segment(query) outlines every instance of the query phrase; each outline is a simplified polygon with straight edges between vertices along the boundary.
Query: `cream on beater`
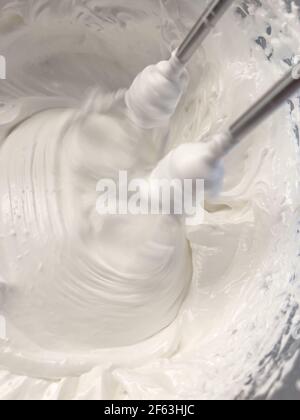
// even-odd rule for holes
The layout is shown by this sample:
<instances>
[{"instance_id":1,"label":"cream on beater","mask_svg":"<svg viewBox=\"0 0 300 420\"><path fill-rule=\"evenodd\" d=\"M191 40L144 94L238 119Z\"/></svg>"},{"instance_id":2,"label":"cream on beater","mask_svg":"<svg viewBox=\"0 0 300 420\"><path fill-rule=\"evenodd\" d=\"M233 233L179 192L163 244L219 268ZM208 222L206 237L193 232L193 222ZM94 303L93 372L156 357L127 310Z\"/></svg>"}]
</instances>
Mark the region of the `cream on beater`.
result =
<instances>
[{"instance_id":1,"label":"cream on beater","mask_svg":"<svg viewBox=\"0 0 300 420\"><path fill-rule=\"evenodd\" d=\"M120 25L111 25L109 19L100 22L73 9L74 22L69 25L70 13L67 1L56 10L53 2L36 17L27 3L10 5L0 20L3 50L14 65L9 79L0 89L5 106L1 109L0 188L0 276L1 314L6 320L6 339L0 339L0 398L113 398L235 398L258 369L258 363L271 351L281 335L288 312L286 302L294 292L291 279L296 272L298 249L296 235L299 210L298 161L288 107L261 127L224 162L225 176L222 195L206 203L204 225L188 230L173 217L131 217L127 215L101 218L96 211L96 185L100 178L115 178L119 169L127 170L131 177L149 175L153 170L161 177L172 177L193 168L180 166L182 154L193 160L194 149L206 151L206 144L194 143L213 132L220 132L287 69L278 59L272 67L252 38L265 24L266 14L254 9L250 29L240 15L228 14L188 68L190 83L186 86L186 75L179 67L175 86L168 78L169 64L163 64L154 72L146 72L149 81L146 85L135 76L148 65L159 61L158 46L165 48L179 33L174 22L182 7L134 0L132 10L106 10L104 1L100 16L112 15ZM211 189L222 181L222 167L208 169ZM161 101L151 88L152 77L160 82L167 102ZM83 99L85 90L97 85L100 89L87 104ZM198 5L185 0L189 20L193 20ZM164 12L164 42L160 43L159 12ZM271 17L277 42L281 42L282 27L276 30L276 17ZM139 101L145 95L152 98L146 111ZM80 17L89 19L90 28L75 24ZM162 142L166 146L165 163L160 166ZM24 44L33 47L29 55L23 56ZM140 49L137 40L144 36L142 45L149 45L148 50ZM125 103L130 108L132 121L126 112ZM269 10L273 11L274 3L267 1ZM64 20L60 23L55 20L58 15Z\"/></svg>"}]
</instances>

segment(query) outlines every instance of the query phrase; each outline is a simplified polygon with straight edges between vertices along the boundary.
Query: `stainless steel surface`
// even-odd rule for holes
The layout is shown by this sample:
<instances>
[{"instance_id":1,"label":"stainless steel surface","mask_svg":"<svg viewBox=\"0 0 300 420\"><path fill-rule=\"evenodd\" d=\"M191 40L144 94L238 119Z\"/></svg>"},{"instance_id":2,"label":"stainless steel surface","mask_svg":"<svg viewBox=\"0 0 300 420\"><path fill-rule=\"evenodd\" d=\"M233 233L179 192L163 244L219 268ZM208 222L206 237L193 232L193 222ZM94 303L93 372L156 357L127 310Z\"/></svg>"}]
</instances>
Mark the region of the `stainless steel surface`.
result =
<instances>
[{"instance_id":1,"label":"stainless steel surface","mask_svg":"<svg viewBox=\"0 0 300 420\"><path fill-rule=\"evenodd\" d=\"M234 0L213 0L208 6L192 29L186 37L178 49L176 55L179 60L185 65L192 57L196 51L210 32L211 30L232 4Z\"/></svg>"},{"instance_id":2,"label":"stainless steel surface","mask_svg":"<svg viewBox=\"0 0 300 420\"><path fill-rule=\"evenodd\" d=\"M242 137L246 135L275 111L299 89L300 89L300 67L297 66L293 69L274 86L257 102L236 121L230 128L230 132L236 143L238 143Z\"/></svg>"},{"instance_id":3,"label":"stainless steel surface","mask_svg":"<svg viewBox=\"0 0 300 420\"><path fill-rule=\"evenodd\" d=\"M214 159L221 159L227 154L250 132L272 114L299 90L300 92L300 65L297 65L291 70L278 82L273 86L249 109L234 123L230 127L228 131L228 135L223 142L221 149L218 143L214 153Z\"/></svg>"}]
</instances>

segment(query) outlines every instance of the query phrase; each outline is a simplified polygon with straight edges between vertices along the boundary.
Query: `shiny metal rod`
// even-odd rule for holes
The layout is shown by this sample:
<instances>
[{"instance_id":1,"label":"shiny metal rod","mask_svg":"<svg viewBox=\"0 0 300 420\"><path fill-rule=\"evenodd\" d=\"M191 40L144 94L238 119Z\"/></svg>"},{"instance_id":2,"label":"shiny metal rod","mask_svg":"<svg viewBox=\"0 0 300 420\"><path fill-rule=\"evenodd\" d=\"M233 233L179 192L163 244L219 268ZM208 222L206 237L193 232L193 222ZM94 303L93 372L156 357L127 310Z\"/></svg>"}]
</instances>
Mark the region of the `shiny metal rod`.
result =
<instances>
[{"instance_id":1,"label":"shiny metal rod","mask_svg":"<svg viewBox=\"0 0 300 420\"><path fill-rule=\"evenodd\" d=\"M232 4L234 0L212 0L192 29L186 37L178 49L176 55L179 60L182 64L186 64L192 57L204 40L220 19Z\"/></svg>"},{"instance_id":2,"label":"shiny metal rod","mask_svg":"<svg viewBox=\"0 0 300 420\"><path fill-rule=\"evenodd\" d=\"M230 128L231 135L236 142L237 143L245 136L273 113L298 90L300 89L300 66L297 66L289 72L278 82L259 100L234 123Z\"/></svg>"},{"instance_id":3,"label":"shiny metal rod","mask_svg":"<svg viewBox=\"0 0 300 420\"><path fill-rule=\"evenodd\" d=\"M213 157L213 161L221 159L226 155L237 145L255 128L272 114L298 91L300 92L300 64L291 70L264 95L233 124L230 127L223 138L221 142L212 143Z\"/></svg>"}]
</instances>

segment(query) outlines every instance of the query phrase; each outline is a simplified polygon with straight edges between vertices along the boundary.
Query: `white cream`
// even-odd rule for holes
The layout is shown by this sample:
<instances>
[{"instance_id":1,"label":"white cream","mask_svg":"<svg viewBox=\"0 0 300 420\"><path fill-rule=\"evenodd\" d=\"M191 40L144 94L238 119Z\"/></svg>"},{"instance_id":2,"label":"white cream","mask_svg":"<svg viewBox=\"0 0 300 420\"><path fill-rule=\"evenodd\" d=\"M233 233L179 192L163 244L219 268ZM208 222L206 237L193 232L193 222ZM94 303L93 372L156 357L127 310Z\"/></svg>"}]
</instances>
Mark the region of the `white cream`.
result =
<instances>
[{"instance_id":1,"label":"white cream","mask_svg":"<svg viewBox=\"0 0 300 420\"><path fill-rule=\"evenodd\" d=\"M224 169L222 159L218 158L219 154L215 153L219 148L215 149L215 144L220 145L221 150L224 143L223 139L227 139L227 135L218 135L207 139L199 139L193 143L186 143L174 149L158 163L157 167L152 172L150 177L154 180L178 180L183 181L188 179L195 180L199 179L204 180L205 190L209 195L215 195L221 190L223 181Z\"/></svg>"},{"instance_id":2,"label":"white cream","mask_svg":"<svg viewBox=\"0 0 300 420\"><path fill-rule=\"evenodd\" d=\"M191 263L183 228L178 221L166 217L100 216L96 210L95 181L109 176L113 179L117 177L118 168L130 168L135 161L132 135L122 129L112 117L92 113L85 121L75 125L62 137L69 114L60 110L53 110L38 114L18 126L7 139L2 149L0 160L1 174L0 193L2 205L1 234L4 242L6 270L3 266L2 275L6 283L5 313L15 326L33 341L54 350L68 349L87 350L134 344L148 338L169 325L176 317L190 281Z\"/></svg>"},{"instance_id":3,"label":"white cream","mask_svg":"<svg viewBox=\"0 0 300 420\"><path fill-rule=\"evenodd\" d=\"M126 104L129 112L129 116L135 124L142 128L148 129L166 126L169 122L175 111L181 98L187 83L187 74L183 66L173 53L170 60L158 62L158 64L149 66L140 73L139 73L126 93L125 98Z\"/></svg>"},{"instance_id":4,"label":"white cream","mask_svg":"<svg viewBox=\"0 0 300 420\"><path fill-rule=\"evenodd\" d=\"M96 185L100 177L114 177L119 169L127 169L132 176L150 174L161 158L162 145L173 164L159 166L169 177L182 172L180 150L190 155L189 149L207 149L207 144L191 144L223 130L286 70L281 60L288 53L279 50L278 44L294 50L299 46L291 42L298 26L295 15L287 14L288 28L276 19L277 2L265 1L265 8L252 11L253 15L245 19L227 14L189 67L189 86L170 122L169 135L157 126L166 123L181 93L182 84L177 85L165 113L154 112L148 129L131 121L126 112L124 92L143 68L169 56L166 46L178 41L200 12L198 4L188 0L176 2L132 1L132 10L116 0L89 5L89 9L71 3L51 0L47 8L29 7L28 3L8 4L0 19L1 46L10 63L10 79L0 84L1 100L6 103L1 112L0 186L1 204L0 231L0 275L1 313L7 318L7 340L0 340L0 398L54 399L141 398L229 398L254 396L274 384L272 360L284 364L284 346L295 331L300 316L293 310L299 299L297 286L299 241L297 226L299 218L299 158L292 124L300 121L297 112L285 107L226 158L224 188L219 198L206 203L205 225L185 232L182 224L172 218L131 218L127 216L100 218L95 211ZM273 37L266 43L275 49L273 65L267 61L263 52L253 41L258 34L265 34L265 21L272 23ZM100 89L84 100L86 90L95 86ZM162 32L156 28L160 21L157 16L164 16ZM136 113L142 122L147 119L137 107ZM185 29L176 27L178 15ZM162 76L163 86L168 86L168 80ZM259 368L261 360L267 376ZM218 180L220 172L212 170Z\"/></svg>"}]
</instances>

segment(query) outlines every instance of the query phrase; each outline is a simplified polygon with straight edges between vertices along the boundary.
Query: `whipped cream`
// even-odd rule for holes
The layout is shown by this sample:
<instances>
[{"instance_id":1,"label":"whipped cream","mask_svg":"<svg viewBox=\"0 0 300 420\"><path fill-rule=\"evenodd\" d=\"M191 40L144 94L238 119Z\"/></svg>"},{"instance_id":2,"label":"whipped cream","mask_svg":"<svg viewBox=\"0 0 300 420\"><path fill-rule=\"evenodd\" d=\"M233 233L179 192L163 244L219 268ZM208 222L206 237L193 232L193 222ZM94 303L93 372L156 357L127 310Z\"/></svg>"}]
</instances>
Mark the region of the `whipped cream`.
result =
<instances>
[{"instance_id":1,"label":"whipped cream","mask_svg":"<svg viewBox=\"0 0 300 420\"><path fill-rule=\"evenodd\" d=\"M298 47L299 24L296 12L288 13L280 1L265 0L263 5L228 13L188 67L189 81L186 85L186 73L172 61L165 61L204 7L190 0L158 3L150 0L132 0L130 7L117 0L90 2L86 8L81 2L52 0L48 2L3 2L0 20L0 52L7 58L8 79L0 82L0 204L0 315L6 322L5 337L0 337L0 399L161 399L214 399L251 398L274 390L278 373L274 365L287 372L297 354L297 346L289 347L297 333L299 292L297 284L299 269L299 147L295 134L299 118L295 98L224 159L224 181L220 196L206 200L204 225L186 229L181 221L172 217L101 217L96 213L97 183L101 178L114 178L119 170L127 170L132 177L143 176L173 177L189 171L191 176L204 176L211 187L219 185L223 177L223 167L209 167L207 140L224 131L230 123L283 74ZM158 101L151 80L159 83L164 94ZM264 50L253 40L265 36ZM206 173L198 173L198 159Z\"/></svg>"},{"instance_id":2,"label":"whipped cream","mask_svg":"<svg viewBox=\"0 0 300 420\"><path fill-rule=\"evenodd\" d=\"M131 86L126 93L125 98L126 103L129 113L129 117L136 124L142 128L148 129L162 127L168 124L175 111L182 96L187 83L187 73L184 67L177 58L174 52L169 60L162 61L155 65L148 66L136 77Z\"/></svg>"}]
</instances>

